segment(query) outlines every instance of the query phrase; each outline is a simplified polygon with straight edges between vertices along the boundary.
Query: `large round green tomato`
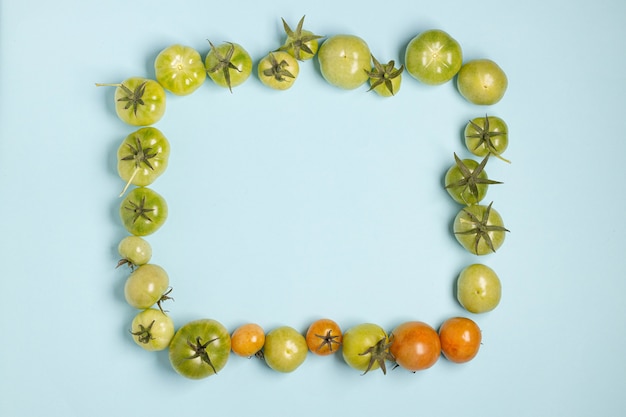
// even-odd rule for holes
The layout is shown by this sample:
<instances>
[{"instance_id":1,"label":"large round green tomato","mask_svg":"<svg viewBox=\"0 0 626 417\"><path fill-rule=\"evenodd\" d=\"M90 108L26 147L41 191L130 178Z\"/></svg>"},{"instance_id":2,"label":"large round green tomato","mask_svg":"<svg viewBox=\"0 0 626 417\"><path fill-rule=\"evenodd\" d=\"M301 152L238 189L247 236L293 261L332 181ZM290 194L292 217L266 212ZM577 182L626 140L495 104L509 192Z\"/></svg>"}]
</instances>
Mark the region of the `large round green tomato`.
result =
<instances>
[{"instance_id":1,"label":"large round green tomato","mask_svg":"<svg viewBox=\"0 0 626 417\"><path fill-rule=\"evenodd\" d=\"M480 156L493 155L507 162L510 162L502 157L502 153L507 149L509 140L508 137L508 127L505 121L498 117L485 115L485 117L478 117L473 119L468 122L464 130L465 143L468 150L475 155Z\"/></svg>"},{"instance_id":2,"label":"large round green tomato","mask_svg":"<svg viewBox=\"0 0 626 417\"><path fill-rule=\"evenodd\" d=\"M371 70L371 55L370 50L366 42L359 37L352 35L336 35L326 39L322 44L317 54L320 66L321 73L325 80L334 86L345 89L354 89L365 83L369 78L368 72Z\"/></svg>"},{"instance_id":3,"label":"large round green tomato","mask_svg":"<svg viewBox=\"0 0 626 417\"><path fill-rule=\"evenodd\" d=\"M153 127L144 127L132 133L126 137L119 147L117 152L118 162L117 167L119 175L125 182L139 186L143 186L150 185L159 176L164 172L167 166L170 153L170 146L168 141L161 131Z\"/></svg>"},{"instance_id":4,"label":"large round green tomato","mask_svg":"<svg viewBox=\"0 0 626 417\"><path fill-rule=\"evenodd\" d=\"M124 200L120 203L119 213L123 224L130 233L136 236L145 236L156 232L166 221L168 214L168 207L166 201L161 195L149 188L145 187L139 187L130 191Z\"/></svg>"},{"instance_id":5,"label":"large round green tomato","mask_svg":"<svg viewBox=\"0 0 626 417\"><path fill-rule=\"evenodd\" d=\"M388 337L384 329L375 324L369 323L363 323L354 326L344 332L343 337L342 354L345 362L351 367L365 373L380 368L386 374L385 360L394 360L389 351L389 342Z\"/></svg>"},{"instance_id":6,"label":"large round green tomato","mask_svg":"<svg viewBox=\"0 0 626 417\"><path fill-rule=\"evenodd\" d=\"M188 46L177 44L163 49L157 56L154 63L156 78L159 83L166 89L175 94L181 96L190 94L200 87L206 78L206 72L204 64L200 55L196 50Z\"/></svg>"},{"instance_id":7,"label":"large round green tomato","mask_svg":"<svg viewBox=\"0 0 626 417\"><path fill-rule=\"evenodd\" d=\"M420 81L426 84L435 85L444 83L452 79L457 73L461 67L463 58L460 44L445 31L432 29L421 33L415 37L408 43L405 53L405 64L407 72Z\"/></svg>"},{"instance_id":8,"label":"large round green tomato","mask_svg":"<svg viewBox=\"0 0 626 417\"><path fill-rule=\"evenodd\" d=\"M486 59L477 59L465 63L461 68L458 74L457 81L457 86L459 91L463 97L473 104L484 105L491 105L496 103L501 100L505 93L508 86L508 80L504 71L493 61Z\"/></svg>"},{"instance_id":9,"label":"large round green tomato","mask_svg":"<svg viewBox=\"0 0 626 417\"><path fill-rule=\"evenodd\" d=\"M120 241L118 245L118 252L121 257L120 261L118 263L118 267L124 265L128 265L133 269L137 266L144 265L150 261L152 254L152 249L150 243L142 238L137 236L131 235L132 236L127 236Z\"/></svg>"},{"instance_id":10,"label":"large round green tomato","mask_svg":"<svg viewBox=\"0 0 626 417\"><path fill-rule=\"evenodd\" d=\"M276 371L288 373L292 372L300 366L305 360L308 352L308 348L305 337L292 327L286 326L282 326L272 330L266 335L263 350L264 359L269 367Z\"/></svg>"},{"instance_id":11,"label":"large round green tomato","mask_svg":"<svg viewBox=\"0 0 626 417\"><path fill-rule=\"evenodd\" d=\"M144 264L135 269L127 279L125 284L124 291L126 301L132 306L138 309L145 309L151 307L159 302L167 291L169 286L169 277L165 270L160 266L153 264Z\"/></svg>"},{"instance_id":12,"label":"large round green tomato","mask_svg":"<svg viewBox=\"0 0 626 417\"><path fill-rule=\"evenodd\" d=\"M209 319L199 319L183 325L175 334L170 344L169 353L170 362L175 371L181 375L191 379L201 379L218 373L227 364L231 348L231 339L228 331L222 324L215 320Z\"/></svg>"},{"instance_id":13,"label":"large round green tomato","mask_svg":"<svg viewBox=\"0 0 626 417\"><path fill-rule=\"evenodd\" d=\"M472 264L463 269L460 273L457 280L457 298L460 304L468 311L474 313L484 313L492 310L499 304L501 297L501 282L495 271L483 264Z\"/></svg>"}]
</instances>

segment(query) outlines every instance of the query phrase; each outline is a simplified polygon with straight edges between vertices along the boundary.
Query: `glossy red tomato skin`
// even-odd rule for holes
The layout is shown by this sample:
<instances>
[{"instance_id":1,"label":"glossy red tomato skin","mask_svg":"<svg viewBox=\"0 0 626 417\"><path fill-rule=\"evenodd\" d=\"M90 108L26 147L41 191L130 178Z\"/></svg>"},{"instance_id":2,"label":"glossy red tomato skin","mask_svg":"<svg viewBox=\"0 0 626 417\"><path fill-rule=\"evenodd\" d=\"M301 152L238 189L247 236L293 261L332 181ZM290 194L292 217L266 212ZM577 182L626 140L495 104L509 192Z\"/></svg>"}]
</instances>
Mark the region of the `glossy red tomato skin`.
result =
<instances>
[{"instance_id":1,"label":"glossy red tomato skin","mask_svg":"<svg viewBox=\"0 0 626 417\"><path fill-rule=\"evenodd\" d=\"M435 329L426 323L419 321L408 321L396 327L391 334L391 343L390 352L394 357L398 365L403 368L413 372L427 369L433 366L437 362L441 355L441 345L438 333Z\"/></svg>"}]
</instances>

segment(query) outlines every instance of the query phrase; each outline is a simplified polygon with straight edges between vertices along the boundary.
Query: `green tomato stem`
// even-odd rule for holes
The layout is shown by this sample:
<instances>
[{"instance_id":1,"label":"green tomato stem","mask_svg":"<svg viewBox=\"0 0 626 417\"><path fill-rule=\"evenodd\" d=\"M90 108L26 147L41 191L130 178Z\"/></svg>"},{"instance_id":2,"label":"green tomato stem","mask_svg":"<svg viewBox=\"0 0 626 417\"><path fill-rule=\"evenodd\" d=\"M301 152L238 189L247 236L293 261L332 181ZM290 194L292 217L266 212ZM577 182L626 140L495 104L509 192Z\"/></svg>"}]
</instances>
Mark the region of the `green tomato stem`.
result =
<instances>
[{"instance_id":1,"label":"green tomato stem","mask_svg":"<svg viewBox=\"0 0 626 417\"><path fill-rule=\"evenodd\" d=\"M136 167L128 181L122 191L119 196L121 198L125 194L135 177L139 171L139 167Z\"/></svg>"}]
</instances>

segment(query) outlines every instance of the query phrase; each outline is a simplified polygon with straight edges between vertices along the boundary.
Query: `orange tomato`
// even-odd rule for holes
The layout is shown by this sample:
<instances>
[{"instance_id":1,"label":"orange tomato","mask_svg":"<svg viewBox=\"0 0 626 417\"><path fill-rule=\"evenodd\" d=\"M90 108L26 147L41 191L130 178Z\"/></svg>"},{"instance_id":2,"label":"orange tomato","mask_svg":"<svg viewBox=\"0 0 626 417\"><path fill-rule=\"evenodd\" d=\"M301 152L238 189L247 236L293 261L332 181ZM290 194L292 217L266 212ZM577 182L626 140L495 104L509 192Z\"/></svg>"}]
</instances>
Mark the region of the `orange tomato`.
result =
<instances>
[{"instance_id":1,"label":"orange tomato","mask_svg":"<svg viewBox=\"0 0 626 417\"><path fill-rule=\"evenodd\" d=\"M413 372L429 368L435 364L441 355L441 345L438 333L429 325L423 322L417 321L410 321L399 325L395 328L391 334L391 346L389 350L399 366Z\"/></svg>"},{"instance_id":2,"label":"orange tomato","mask_svg":"<svg viewBox=\"0 0 626 417\"><path fill-rule=\"evenodd\" d=\"M342 333L338 324L332 320L328 319L320 319L313 322L308 329L305 337L308 348L313 353L322 356L333 354L338 350L342 343Z\"/></svg>"},{"instance_id":3,"label":"orange tomato","mask_svg":"<svg viewBox=\"0 0 626 417\"><path fill-rule=\"evenodd\" d=\"M237 328L231 335L231 348L233 352L239 356L246 357L251 357L261 350L265 342L265 334L263 328L257 324L253 323L247 323Z\"/></svg>"},{"instance_id":4,"label":"orange tomato","mask_svg":"<svg viewBox=\"0 0 626 417\"><path fill-rule=\"evenodd\" d=\"M482 336L481 331L477 324L471 319L463 317L455 317L446 320L439 329L442 351L445 357L452 362L457 363L464 363L469 361L477 355L481 344Z\"/></svg>"}]
</instances>

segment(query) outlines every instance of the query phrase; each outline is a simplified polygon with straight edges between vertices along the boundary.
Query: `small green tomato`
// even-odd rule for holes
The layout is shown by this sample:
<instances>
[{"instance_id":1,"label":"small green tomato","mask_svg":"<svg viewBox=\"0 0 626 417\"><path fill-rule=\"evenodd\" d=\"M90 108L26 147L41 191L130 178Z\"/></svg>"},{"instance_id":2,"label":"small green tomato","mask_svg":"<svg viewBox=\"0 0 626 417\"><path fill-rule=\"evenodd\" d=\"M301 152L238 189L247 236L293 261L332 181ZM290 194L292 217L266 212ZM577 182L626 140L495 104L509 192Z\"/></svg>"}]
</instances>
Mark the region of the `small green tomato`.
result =
<instances>
[{"instance_id":1,"label":"small green tomato","mask_svg":"<svg viewBox=\"0 0 626 417\"><path fill-rule=\"evenodd\" d=\"M292 86L299 74L299 65L297 61L293 56L286 52L280 51L270 52L268 55L261 59L258 65L258 77L263 84L273 89L282 90L288 89Z\"/></svg>"},{"instance_id":2,"label":"small green tomato","mask_svg":"<svg viewBox=\"0 0 626 417\"><path fill-rule=\"evenodd\" d=\"M160 351L166 349L169 345L175 333L174 324L171 318L161 311L153 308L149 308L138 313L134 318L132 322L130 332L136 344L148 351Z\"/></svg>"},{"instance_id":3,"label":"small green tomato","mask_svg":"<svg viewBox=\"0 0 626 417\"><path fill-rule=\"evenodd\" d=\"M120 241L118 247L118 252L122 259L118 263L118 267L124 265L129 265L133 269L138 266L146 264L150 261L152 254L152 249L150 243L138 236L130 235L132 236L127 236Z\"/></svg>"}]
</instances>

